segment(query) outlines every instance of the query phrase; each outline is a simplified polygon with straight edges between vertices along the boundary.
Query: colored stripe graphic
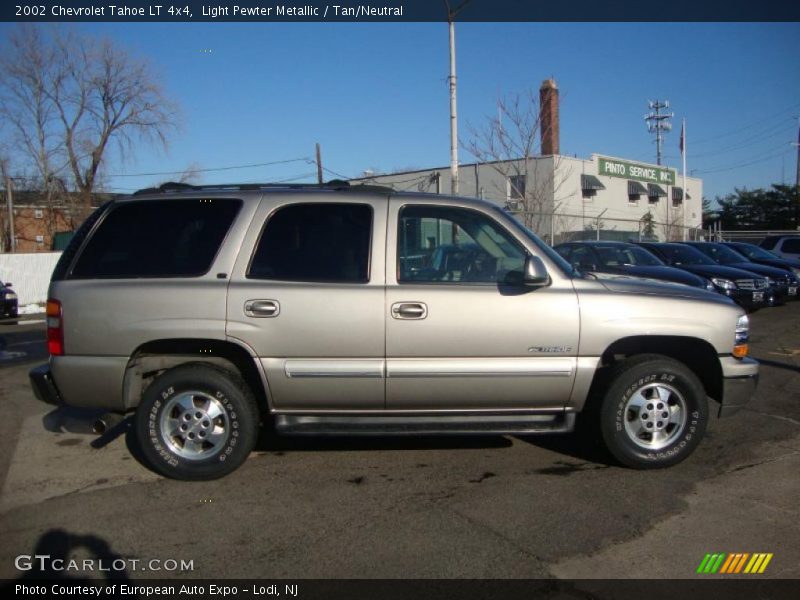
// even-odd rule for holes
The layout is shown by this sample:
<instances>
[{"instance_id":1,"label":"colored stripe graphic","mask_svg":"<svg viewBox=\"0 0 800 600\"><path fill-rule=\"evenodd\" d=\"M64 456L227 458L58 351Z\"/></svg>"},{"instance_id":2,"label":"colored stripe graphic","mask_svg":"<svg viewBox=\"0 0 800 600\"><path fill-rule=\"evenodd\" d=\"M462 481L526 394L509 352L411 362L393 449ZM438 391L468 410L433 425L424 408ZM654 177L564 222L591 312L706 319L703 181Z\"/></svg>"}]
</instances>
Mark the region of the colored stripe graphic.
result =
<instances>
[{"instance_id":1,"label":"colored stripe graphic","mask_svg":"<svg viewBox=\"0 0 800 600\"><path fill-rule=\"evenodd\" d=\"M729 554L723 553L707 553L697 568L696 572L702 574L738 574L742 573L747 574L762 574L775 554L769 553L733 553Z\"/></svg>"}]
</instances>

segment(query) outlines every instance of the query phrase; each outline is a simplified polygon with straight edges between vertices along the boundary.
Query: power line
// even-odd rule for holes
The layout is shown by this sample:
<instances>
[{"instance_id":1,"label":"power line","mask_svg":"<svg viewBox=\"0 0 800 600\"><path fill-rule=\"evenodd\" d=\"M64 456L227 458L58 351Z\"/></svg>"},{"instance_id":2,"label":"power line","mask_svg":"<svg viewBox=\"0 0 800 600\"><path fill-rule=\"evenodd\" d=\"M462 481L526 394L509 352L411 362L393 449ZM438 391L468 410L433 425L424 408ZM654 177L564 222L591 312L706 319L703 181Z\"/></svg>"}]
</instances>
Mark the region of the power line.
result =
<instances>
[{"instance_id":1,"label":"power line","mask_svg":"<svg viewBox=\"0 0 800 600\"><path fill-rule=\"evenodd\" d=\"M800 103L796 103L784 109L765 118L753 122L747 125L741 126L731 131L696 140L692 140L692 144L702 144L722 138L733 136L740 133L745 130L750 129L784 114L795 109L795 108L800 107Z\"/></svg>"},{"instance_id":2,"label":"power line","mask_svg":"<svg viewBox=\"0 0 800 600\"><path fill-rule=\"evenodd\" d=\"M777 158L786 154L791 148L787 145L784 150L775 154L755 160L723 167L704 170L695 170L694 172L698 174L705 174L723 172L764 162Z\"/></svg>"},{"instance_id":3,"label":"power line","mask_svg":"<svg viewBox=\"0 0 800 600\"><path fill-rule=\"evenodd\" d=\"M248 168L262 167L304 161L311 164L313 161L307 157L297 158L270 162L212 168L196 169L192 169L193 172L205 172L224 171ZM119 174L109 175L109 177L131 177L154 176L178 174L183 174L186 170L159 172L128 174Z\"/></svg>"},{"instance_id":4,"label":"power line","mask_svg":"<svg viewBox=\"0 0 800 600\"><path fill-rule=\"evenodd\" d=\"M727 147L723 150L712 152L706 152L692 155L693 159L702 157L715 156L732 152L750 147L761 142L770 140L781 135L786 135L786 123L781 123L753 136L745 139L732 146ZM763 135L770 131L770 135Z\"/></svg>"},{"instance_id":5,"label":"power line","mask_svg":"<svg viewBox=\"0 0 800 600\"><path fill-rule=\"evenodd\" d=\"M332 170L322 165L322 169L327 172L341 179L346 180L351 179L345 175L342 174Z\"/></svg>"}]
</instances>

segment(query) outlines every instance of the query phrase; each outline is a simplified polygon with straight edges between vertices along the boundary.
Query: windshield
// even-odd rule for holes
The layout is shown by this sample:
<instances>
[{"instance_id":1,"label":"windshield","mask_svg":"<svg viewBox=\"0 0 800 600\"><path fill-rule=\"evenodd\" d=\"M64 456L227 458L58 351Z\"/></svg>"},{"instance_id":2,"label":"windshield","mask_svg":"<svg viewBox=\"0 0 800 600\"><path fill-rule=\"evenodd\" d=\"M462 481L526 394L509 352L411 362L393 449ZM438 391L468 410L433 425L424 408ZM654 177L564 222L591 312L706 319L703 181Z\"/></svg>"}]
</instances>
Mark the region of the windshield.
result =
<instances>
[{"instance_id":1,"label":"windshield","mask_svg":"<svg viewBox=\"0 0 800 600\"><path fill-rule=\"evenodd\" d=\"M751 262L741 254L730 248L721 244L707 245L707 252L714 260L720 264L733 264L745 262Z\"/></svg>"},{"instance_id":2,"label":"windshield","mask_svg":"<svg viewBox=\"0 0 800 600\"><path fill-rule=\"evenodd\" d=\"M576 269L557 252L545 243L522 223L516 214L498 207L494 207L498 212L510 218L510 220L525 237L529 239L561 269L566 274L572 276L577 276L581 273Z\"/></svg>"},{"instance_id":3,"label":"windshield","mask_svg":"<svg viewBox=\"0 0 800 600\"><path fill-rule=\"evenodd\" d=\"M663 263L647 251L635 246L593 246L603 265L608 267L621 266L662 266Z\"/></svg>"},{"instance_id":4,"label":"windshield","mask_svg":"<svg viewBox=\"0 0 800 600\"><path fill-rule=\"evenodd\" d=\"M667 245L661 246L661 250L669 259L672 264L679 265L717 265L714 261L698 250L691 247L676 244L674 245Z\"/></svg>"},{"instance_id":5,"label":"windshield","mask_svg":"<svg viewBox=\"0 0 800 600\"><path fill-rule=\"evenodd\" d=\"M735 245L735 250L741 253L750 259L769 260L774 260L776 256L753 244L739 243Z\"/></svg>"}]
</instances>

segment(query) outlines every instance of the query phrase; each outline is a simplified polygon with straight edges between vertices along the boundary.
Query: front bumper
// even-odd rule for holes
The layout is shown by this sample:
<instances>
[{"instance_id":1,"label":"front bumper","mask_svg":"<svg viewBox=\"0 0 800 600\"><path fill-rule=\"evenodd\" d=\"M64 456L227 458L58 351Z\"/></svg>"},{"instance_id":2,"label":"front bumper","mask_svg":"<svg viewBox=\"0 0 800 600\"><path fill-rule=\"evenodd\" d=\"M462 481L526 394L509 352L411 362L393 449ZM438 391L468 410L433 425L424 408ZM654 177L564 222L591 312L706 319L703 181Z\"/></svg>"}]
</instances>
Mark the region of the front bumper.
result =
<instances>
[{"instance_id":1,"label":"front bumper","mask_svg":"<svg viewBox=\"0 0 800 600\"><path fill-rule=\"evenodd\" d=\"M59 406L64 404L59 392L52 377L49 364L43 364L32 369L29 373L29 377L32 388L37 399L43 402L54 405Z\"/></svg>"},{"instance_id":2,"label":"front bumper","mask_svg":"<svg viewBox=\"0 0 800 600\"><path fill-rule=\"evenodd\" d=\"M7 317L18 317L18 300L16 299L10 300L6 299L2 299L0 302L0 316Z\"/></svg>"},{"instance_id":3,"label":"front bumper","mask_svg":"<svg viewBox=\"0 0 800 600\"><path fill-rule=\"evenodd\" d=\"M720 417L730 416L743 408L750 400L755 392L759 375L758 370L759 364L756 360L748 358L738 359L731 357L721 359L723 370L723 393L718 415Z\"/></svg>"},{"instance_id":4,"label":"front bumper","mask_svg":"<svg viewBox=\"0 0 800 600\"><path fill-rule=\"evenodd\" d=\"M718 292L729 297L737 304L748 310L752 310L763 307L768 305L768 297L770 293L769 289L758 290L756 291L738 289L734 290L722 290L718 288ZM757 300L758 296L761 300Z\"/></svg>"}]
</instances>

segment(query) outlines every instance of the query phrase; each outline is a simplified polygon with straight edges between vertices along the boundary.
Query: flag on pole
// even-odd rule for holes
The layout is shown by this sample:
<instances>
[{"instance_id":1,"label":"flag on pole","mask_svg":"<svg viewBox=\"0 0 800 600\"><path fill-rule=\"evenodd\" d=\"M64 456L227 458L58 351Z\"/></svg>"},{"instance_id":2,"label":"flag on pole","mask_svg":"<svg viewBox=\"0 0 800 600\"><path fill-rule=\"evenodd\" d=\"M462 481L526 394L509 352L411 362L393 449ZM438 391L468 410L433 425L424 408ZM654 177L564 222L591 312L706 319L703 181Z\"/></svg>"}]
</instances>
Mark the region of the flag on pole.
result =
<instances>
[{"instance_id":1,"label":"flag on pole","mask_svg":"<svg viewBox=\"0 0 800 600\"><path fill-rule=\"evenodd\" d=\"M681 153L683 154L685 150L685 119L682 124L682 126L680 136L680 140L679 145Z\"/></svg>"}]
</instances>

